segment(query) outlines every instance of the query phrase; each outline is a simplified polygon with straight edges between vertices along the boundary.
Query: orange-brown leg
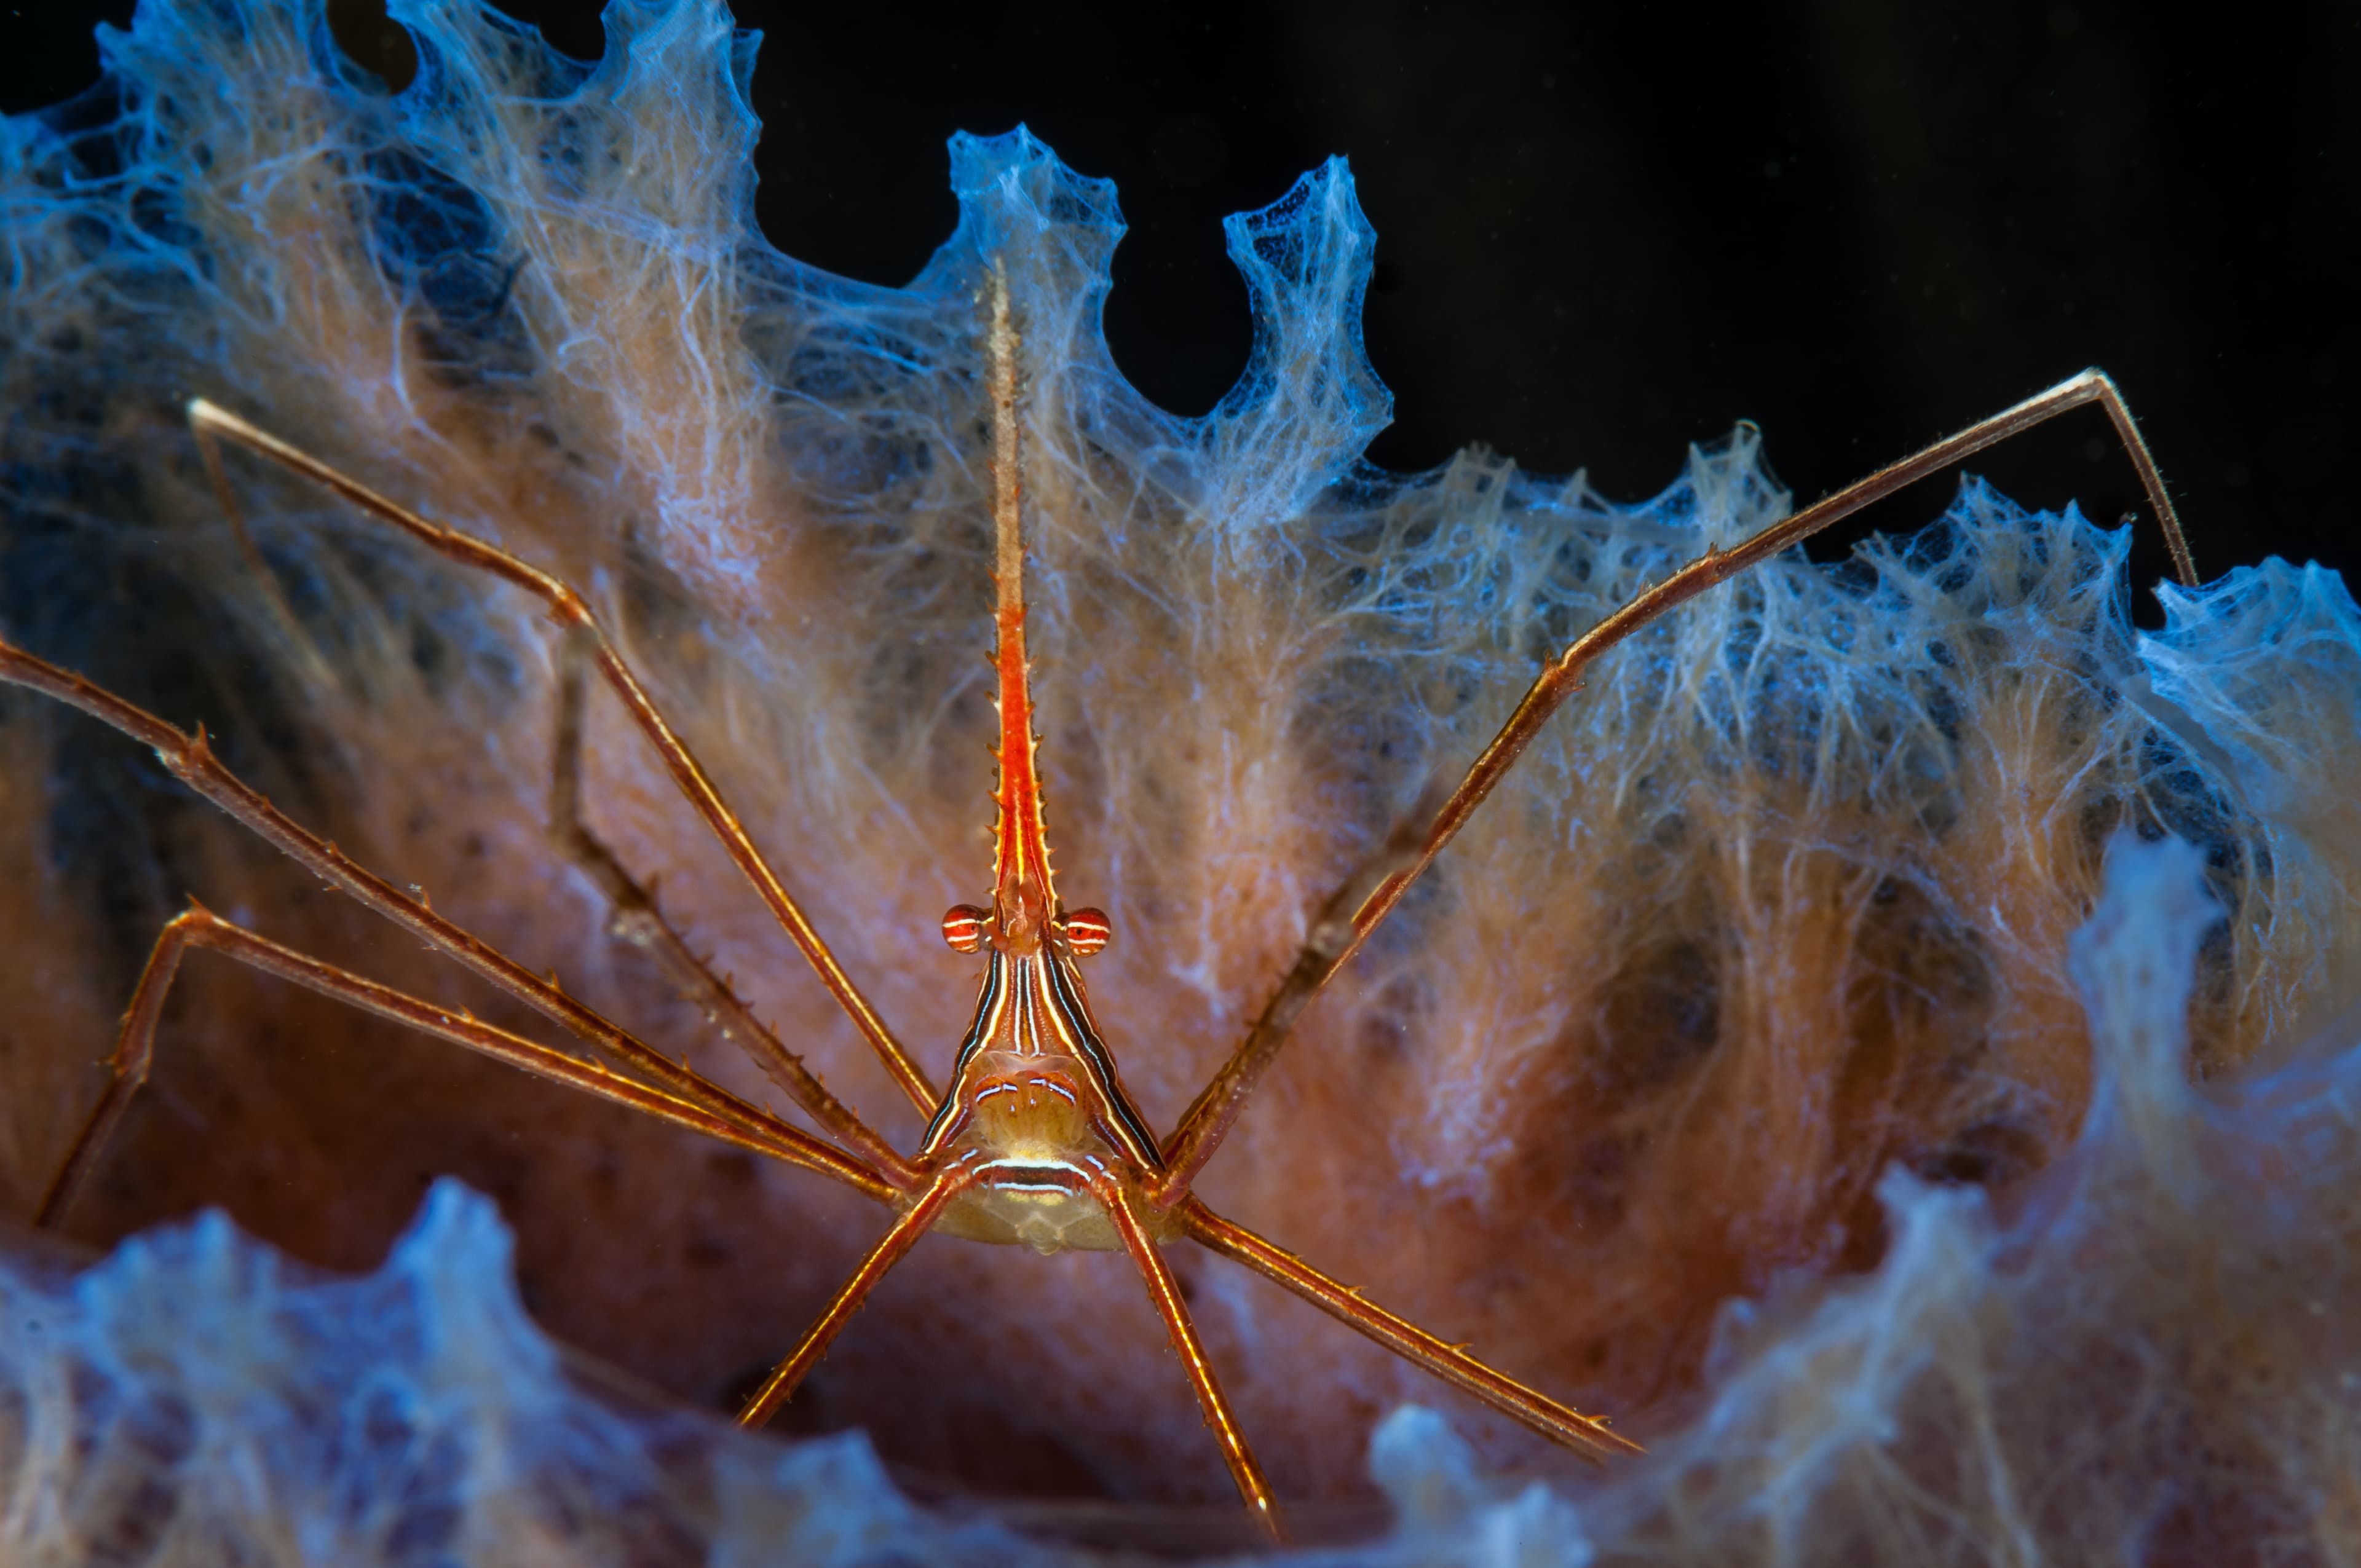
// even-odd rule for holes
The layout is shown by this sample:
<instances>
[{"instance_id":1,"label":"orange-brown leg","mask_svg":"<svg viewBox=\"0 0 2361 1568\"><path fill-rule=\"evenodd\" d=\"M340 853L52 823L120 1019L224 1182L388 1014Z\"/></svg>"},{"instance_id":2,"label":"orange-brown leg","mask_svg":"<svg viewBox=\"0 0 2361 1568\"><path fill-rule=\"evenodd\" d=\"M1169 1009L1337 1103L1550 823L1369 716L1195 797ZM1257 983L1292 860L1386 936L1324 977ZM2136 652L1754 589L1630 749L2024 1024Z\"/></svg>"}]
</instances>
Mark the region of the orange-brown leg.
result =
<instances>
[{"instance_id":1,"label":"orange-brown leg","mask_svg":"<svg viewBox=\"0 0 2361 1568\"><path fill-rule=\"evenodd\" d=\"M1258 1529L1275 1544L1284 1541L1283 1525L1274 1494L1245 1440L1202 1345L1176 1281L1144 1222L1136 1200L1117 1181L1108 1180L1094 1189L1144 1278L1189 1376L1207 1424L1214 1433L1242 1500Z\"/></svg>"},{"instance_id":2,"label":"orange-brown leg","mask_svg":"<svg viewBox=\"0 0 2361 1568\"><path fill-rule=\"evenodd\" d=\"M0 641L0 681L46 693L153 749L170 773L295 861L483 979L557 1023L604 1056L680 1099L700 1106L742 1132L791 1145L810 1135L668 1058L430 908L423 894L412 899L298 825L219 763L200 730L191 736L92 683Z\"/></svg>"},{"instance_id":3,"label":"orange-brown leg","mask_svg":"<svg viewBox=\"0 0 2361 1568\"><path fill-rule=\"evenodd\" d=\"M150 1069L162 1003L188 948L207 948L366 1011L455 1043L544 1078L748 1150L826 1173L882 1201L893 1201L896 1191L880 1175L855 1158L791 1127L784 1138L773 1131L745 1127L711 1111L482 1023L467 1014L417 999L291 949L193 905L165 926L142 972L108 1063L110 1079L45 1194L34 1223L43 1229L60 1224Z\"/></svg>"},{"instance_id":4,"label":"orange-brown leg","mask_svg":"<svg viewBox=\"0 0 2361 1568\"><path fill-rule=\"evenodd\" d=\"M861 1265L787 1358L779 1365L741 1411L738 1424L749 1428L763 1426L789 1398L878 1282L932 1224L945 1204L971 1181L968 1173L955 1170L939 1173L926 1185Z\"/></svg>"},{"instance_id":5,"label":"orange-brown leg","mask_svg":"<svg viewBox=\"0 0 2361 1568\"><path fill-rule=\"evenodd\" d=\"M565 631L587 641L592 663L657 751L676 784L922 1114L932 1114L939 1100L931 1085L851 980L763 857L689 750L660 714L648 693L603 633L580 596L566 583L471 535L434 523L313 457L200 397L187 407L192 429L203 447L224 438L322 486L364 511L393 524L451 560L488 573L542 599L552 620Z\"/></svg>"},{"instance_id":6,"label":"orange-brown leg","mask_svg":"<svg viewBox=\"0 0 2361 1568\"><path fill-rule=\"evenodd\" d=\"M2182 583L2196 587L2197 576L2175 510L2127 406L2110 378L2092 368L1852 484L1724 551L1708 551L1614 611L1546 667L1433 818L1413 854L1391 858L1391 868L1347 914L1334 900L1315 922L1306 944L1240 1045L1193 1102L1163 1147L1166 1174L1149 1196L1159 1209L1180 1203L1287 1039L1297 1018L1326 982L1353 955L1507 773L1559 707L1579 688L1584 671L1601 654L1685 601L1916 481L2078 407L2095 402L2103 408L2136 468Z\"/></svg>"},{"instance_id":7,"label":"orange-brown leg","mask_svg":"<svg viewBox=\"0 0 2361 1568\"><path fill-rule=\"evenodd\" d=\"M722 1036L734 1044L836 1141L905 1189L915 1183L915 1172L898 1152L831 1092L800 1058L777 1038L710 965L697 957L643 886L587 824L583 813L582 763L587 699L584 641L568 632L561 635L549 828L554 845L598 885L611 905L610 933L649 953Z\"/></svg>"},{"instance_id":8,"label":"orange-brown leg","mask_svg":"<svg viewBox=\"0 0 2361 1568\"><path fill-rule=\"evenodd\" d=\"M1596 1461L1610 1453L1642 1453L1640 1445L1612 1431L1602 1419L1583 1414L1553 1400L1467 1354L1464 1346L1448 1343L1374 1303L1259 1235L1218 1216L1192 1196L1179 1211L1187 1234L1194 1240L1300 1296L1379 1344L1538 1432Z\"/></svg>"}]
</instances>

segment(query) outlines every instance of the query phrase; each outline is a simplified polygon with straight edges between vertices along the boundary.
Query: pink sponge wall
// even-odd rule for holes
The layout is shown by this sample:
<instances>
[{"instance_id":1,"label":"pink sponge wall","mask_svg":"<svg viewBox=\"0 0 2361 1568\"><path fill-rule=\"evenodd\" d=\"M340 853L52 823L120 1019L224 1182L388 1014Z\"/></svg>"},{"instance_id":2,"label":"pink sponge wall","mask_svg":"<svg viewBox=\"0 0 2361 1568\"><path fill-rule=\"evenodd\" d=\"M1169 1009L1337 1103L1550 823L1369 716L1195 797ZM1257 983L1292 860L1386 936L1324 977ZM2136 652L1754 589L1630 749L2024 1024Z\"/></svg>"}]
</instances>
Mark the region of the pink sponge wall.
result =
<instances>
[{"instance_id":1,"label":"pink sponge wall","mask_svg":"<svg viewBox=\"0 0 2361 1568\"><path fill-rule=\"evenodd\" d=\"M715 4L617 4L595 69L470 4L407 6L422 71L398 97L344 76L316 7L148 4L90 101L6 123L0 622L14 640L216 735L230 762L361 861L744 1093L764 1086L607 927L597 891L545 849L553 645L533 607L241 456L229 468L269 585L233 537L179 419L203 394L443 521L482 533L577 584L884 1016L939 1075L973 1002L974 963L943 948L935 922L987 881L990 589L977 281L1000 258L1026 327L1035 684L1061 890L1112 915L1115 944L1091 964L1094 1004L1148 1122L1169 1128L1290 961L1312 912L1494 730L1542 659L1681 559L1743 536L1786 508L1747 428L1631 508L1476 449L1422 476L1360 463L1388 406L1357 335L1373 240L1340 161L1229 230L1257 316L1247 375L1204 419L1169 416L1127 387L1099 334L1116 201L1022 132L952 143L960 229L906 290L847 283L771 251L748 215L752 48ZM2340 581L2274 561L2166 599L2160 634L2127 623L2122 532L2019 509L1972 481L1937 526L1830 570L1782 559L1665 620L1610 659L1304 1025L1200 1190L1214 1206L1659 1453L1601 1479L1213 1257L1174 1254L1211 1352L1283 1497L1370 1501L1372 1471L1411 1521L1532 1508L1594 1542L1767 1560L2335 1556L2356 1539L2350 1032L2319 1034L2355 988L2361 639ZM69 1228L97 1244L208 1205L309 1264L373 1268L439 1174L498 1201L533 1319L690 1405L719 1410L789 1344L883 1223L865 1202L200 959L167 1014L159 1070ZM132 749L18 693L0 709L0 914L11 952L0 1038L0 1204L26 1213L65 1144L146 943L187 893L282 941L547 1037L159 781ZM1026 1255L933 1238L891 1277L779 1424L792 1435L858 1428L906 1471L987 1493L1221 1504L1229 1486L1136 1280L1115 1257ZM918 1124L603 696L592 702L590 819L785 1039L906 1148ZM155 1363L122 1314L47 1306L135 1372L237 1387L236 1348ZM454 1246L456 1301L505 1290L503 1256ZM278 1285L141 1295L199 1319ZM457 1210L443 1198L389 1268L418 1270ZM255 1259L215 1228L144 1255ZM15 1464L35 1495L66 1452L28 1436ZM1474 1450L1400 1415L1405 1398L1446 1410ZM55 1375L20 1332L5 1376Z\"/></svg>"}]
</instances>

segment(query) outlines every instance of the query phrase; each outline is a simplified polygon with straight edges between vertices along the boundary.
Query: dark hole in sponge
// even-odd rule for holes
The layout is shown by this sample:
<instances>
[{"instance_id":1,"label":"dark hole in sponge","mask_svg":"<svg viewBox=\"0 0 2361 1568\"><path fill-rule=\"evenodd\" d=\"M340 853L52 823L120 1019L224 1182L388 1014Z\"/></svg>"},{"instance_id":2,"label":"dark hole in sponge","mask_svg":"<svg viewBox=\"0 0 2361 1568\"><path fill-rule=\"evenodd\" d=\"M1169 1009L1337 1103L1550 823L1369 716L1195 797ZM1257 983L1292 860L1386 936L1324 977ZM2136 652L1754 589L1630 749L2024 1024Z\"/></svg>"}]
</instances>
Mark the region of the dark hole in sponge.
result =
<instances>
[{"instance_id":1,"label":"dark hole in sponge","mask_svg":"<svg viewBox=\"0 0 2361 1568\"><path fill-rule=\"evenodd\" d=\"M1964 1127L1945 1143L1912 1157L1906 1163L1913 1173L1924 1180L1941 1185L1998 1187L2008 1185L2043 1165L2048 1156L2043 1140L2033 1129L2007 1118L1996 1117Z\"/></svg>"},{"instance_id":2,"label":"dark hole in sponge","mask_svg":"<svg viewBox=\"0 0 2361 1568\"><path fill-rule=\"evenodd\" d=\"M1720 1015L1720 967L1713 949L1698 939L1682 937L1642 948L1609 982L1600 1011L1594 1080L1607 1108L1619 1108L1687 1078L1711 1053L1719 1036Z\"/></svg>"}]
</instances>

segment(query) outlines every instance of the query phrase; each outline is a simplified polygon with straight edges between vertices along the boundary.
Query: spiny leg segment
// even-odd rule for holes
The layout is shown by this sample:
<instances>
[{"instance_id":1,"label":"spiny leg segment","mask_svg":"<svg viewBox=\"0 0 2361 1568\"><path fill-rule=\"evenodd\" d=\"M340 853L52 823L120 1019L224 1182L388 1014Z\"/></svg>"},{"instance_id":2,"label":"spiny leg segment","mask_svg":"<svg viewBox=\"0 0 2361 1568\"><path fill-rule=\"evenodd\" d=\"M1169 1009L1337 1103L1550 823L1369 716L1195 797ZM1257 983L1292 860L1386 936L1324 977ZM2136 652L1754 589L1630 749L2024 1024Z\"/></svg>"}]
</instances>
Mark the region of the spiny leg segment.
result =
<instances>
[{"instance_id":1,"label":"spiny leg segment","mask_svg":"<svg viewBox=\"0 0 2361 1568\"><path fill-rule=\"evenodd\" d=\"M972 1181L972 1174L962 1168L936 1173L912 1198L908 1206L846 1282L803 1338L745 1405L738 1419L743 1427L763 1425L785 1403L881 1279L933 1224L946 1204Z\"/></svg>"},{"instance_id":2,"label":"spiny leg segment","mask_svg":"<svg viewBox=\"0 0 2361 1568\"><path fill-rule=\"evenodd\" d=\"M586 732L587 668L597 666L651 739L694 804L716 807L737 836L717 824L713 829L760 890L767 885L788 897L682 742L674 735L569 587L480 540L433 524L335 468L199 398L188 406L191 426L214 488L236 525L243 553L274 587L242 518L220 455L220 442L227 438L420 538L442 554L540 595L559 626L550 832L556 848L595 881L612 903L615 934L650 952L711 1022L834 1138L902 1186L913 1179L907 1163L827 1088L688 948L646 891L582 819L582 755ZM788 927L791 936L819 945L815 961L833 992L842 973L808 925ZM856 993L847 1007L859 1025L875 1021Z\"/></svg>"},{"instance_id":3,"label":"spiny leg segment","mask_svg":"<svg viewBox=\"0 0 2361 1568\"><path fill-rule=\"evenodd\" d=\"M1350 959L1509 772L1561 705L1580 687L1583 672L1600 655L1677 606L1912 483L2077 407L2094 402L2103 406L2137 470L2183 585L2196 587L2196 573L2180 522L2152 457L2114 382L2094 367L1916 453L1764 529L1728 551L1708 551L1610 614L1543 669L1496 737L1481 752L1427 828L1414 854L1403 858L1345 915L1334 903L1315 921L1306 944L1240 1045L1196 1098L1163 1147L1166 1174L1150 1197L1159 1208L1178 1204L1235 1121L1300 1016L1333 974Z\"/></svg>"},{"instance_id":4,"label":"spiny leg segment","mask_svg":"<svg viewBox=\"0 0 2361 1568\"><path fill-rule=\"evenodd\" d=\"M467 1012L423 1001L275 943L193 904L161 931L139 980L109 1059L110 1080L43 1198L35 1221L38 1229L58 1227L85 1183L131 1100L148 1077L163 1002L187 950L206 948L352 1006L473 1050L535 1075L748 1150L792 1164L811 1165L813 1139L794 1143L480 1021ZM854 1179L859 1173L848 1168L831 1171L884 1202L895 1195L883 1181Z\"/></svg>"},{"instance_id":5,"label":"spiny leg segment","mask_svg":"<svg viewBox=\"0 0 2361 1568\"><path fill-rule=\"evenodd\" d=\"M1192 1195L1180 1208L1186 1234L1211 1251L1237 1263L1305 1299L1371 1340L1546 1438L1596 1459L1618 1453L1639 1453L1641 1446L1611 1431L1601 1418L1588 1416L1556 1402L1376 1304L1271 1242L1214 1213Z\"/></svg>"},{"instance_id":6,"label":"spiny leg segment","mask_svg":"<svg viewBox=\"0 0 2361 1568\"><path fill-rule=\"evenodd\" d=\"M684 742L658 712L650 696L610 643L578 594L566 584L484 541L432 522L289 444L201 398L189 404L190 423L202 444L224 437L324 488L374 517L394 524L451 560L480 570L542 598L553 621L588 644L588 661L620 698L634 722L653 745L679 787L921 1113L932 1113L939 1100L931 1085L843 970Z\"/></svg>"},{"instance_id":7,"label":"spiny leg segment","mask_svg":"<svg viewBox=\"0 0 2361 1568\"><path fill-rule=\"evenodd\" d=\"M1106 1179L1093 1189L1107 1211L1142 1277L1190 1379L1208 1427L1213 1431L1235 1485L1257 1527L1275 1543L1284 1537L1274 1493L1245 1440L1195 1330L1179 1285L1159 1252L1133 1195L1118 1182Z\"/></svg>"},{"instance_id":8,"label":"spiny leg segment","mask_svg":"<svg viewBox=\"0 0 2361 1568\"><path fill-rule=\"evenodd\" d=\"M610 905L609 933L653 956L685 997L701 1009L709 1022L843 1146L885 1174L897 1188L915 1186L916 1171L890 1144L834 1095L797 1055L782 1043L708 963L697 958L660 909L651 890L642 886L584 819L582 775L587 696L585 668L590 650L577 633L560 634L549 829L556 849L597 883Z\"/></svg>"},{"instance_id":9,"label":"spiny leg segment","mask_svg":"<svg viewBox=\"0 0 2361 1568\"><path fill-rule=\"evenodd\" d=\"M0 640L0 681L45 693L151 748L175 777L295 861L483 979L555 1022L602 1055L715 1119L778 1157L831 1176L884 1202L895 1198L897 1188L871 1166L741 1098L661 1053L415 899L410 898L288 817L219 762L200 729L192 736L84 679ZM109 1088L68 1162L85 1170L120 1112L117 1087ZM484 1049L488 1036L458 1041ZM336 992L347 1000L362 1002L360 992Z\"/></svg>"}]
</instances>

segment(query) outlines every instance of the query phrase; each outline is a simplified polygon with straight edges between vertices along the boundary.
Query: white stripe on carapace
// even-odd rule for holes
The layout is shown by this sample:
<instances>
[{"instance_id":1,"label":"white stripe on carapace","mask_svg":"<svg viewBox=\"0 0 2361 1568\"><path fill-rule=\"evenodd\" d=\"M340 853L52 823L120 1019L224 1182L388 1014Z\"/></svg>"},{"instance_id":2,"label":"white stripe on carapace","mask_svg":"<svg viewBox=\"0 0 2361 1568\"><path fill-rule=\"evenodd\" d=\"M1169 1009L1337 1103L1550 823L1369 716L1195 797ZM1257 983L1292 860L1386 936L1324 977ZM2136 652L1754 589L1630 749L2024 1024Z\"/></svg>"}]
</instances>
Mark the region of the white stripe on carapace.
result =
<instances>
[{"instance_id":1,"label":"white stripe on carapace","mask_svg":"<svg viewBox=\"0 0 2361 1568\"><path fill-rule=\"evenodd\" d=\"M933 1155L939 1140L947 1130L961 1102L961 1091L968 1063L984 1042L997 1033L1006 994L1004 957L995 950L989 955L987 970L974 1018L955 1057L952 1083L929 1123L921 1145L922 1155Z\"/></svg>"},{"instance_id":2,"label":"white stripe on carapace","mask_svg":"<svg viewBox=\"0 0 2361 1568\"><path fill-rule=\"evenodd\" d=\"M1060 1033L1069 1042L1076 1058L1087 1063L1093 1080L1119 1125L1119 1140L1140 1167L1151 1171L1164 1168L1158 1145L1120 1084L1112 1057L1096 1029L1077 976L1072 973L1071 960L1049 954L1042 966L1049 981L1053 1016L1060 1021Z\"/></svg>"},{"instance_id":3,"label":"white stripe on carapace","mask_svg":"<svg viewBox=\"0 0 2361 1568\"><path fill-rule=\"evenodd\" d=\"M1090 1177L1078 1167L1064 1161L1032 1159L995 1159L974 1167L972 1174L977 1185L1005 1190L1073 1191L1089 1186ZM1039 1178L1056 1173L1072 1177L1074 1181L1038 1180L1027 1183L996 1173L1004 1172Z\"/></svg>"},{"instance_id":4,"label":"white stripe on carapace","mask_svg":"<svg viewBox=\"0 0 2361 1568\"><path fill-rule=\"evenodd\" d=\"M988 1048L1012 1048L1020 1055L1072 1062L1089 1084L1108 1116L1105 1130L1137 1166L1151 1172L1163 1168L1158 1144L1118 1081L1113 1058L1096 1030L1070 962L1048 951L1016 959L996 950L991 952L975 1017L955 1058L953 1085L929 1124L921 1149L921 1157L935 1154L958 1120L962 1104L971 1109L991 1091L966 1099L966 1080L973 1058ZM1013 1004L1011 1044L994 1047Z\"/></svg>"}]
</instances>

